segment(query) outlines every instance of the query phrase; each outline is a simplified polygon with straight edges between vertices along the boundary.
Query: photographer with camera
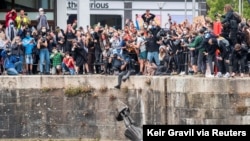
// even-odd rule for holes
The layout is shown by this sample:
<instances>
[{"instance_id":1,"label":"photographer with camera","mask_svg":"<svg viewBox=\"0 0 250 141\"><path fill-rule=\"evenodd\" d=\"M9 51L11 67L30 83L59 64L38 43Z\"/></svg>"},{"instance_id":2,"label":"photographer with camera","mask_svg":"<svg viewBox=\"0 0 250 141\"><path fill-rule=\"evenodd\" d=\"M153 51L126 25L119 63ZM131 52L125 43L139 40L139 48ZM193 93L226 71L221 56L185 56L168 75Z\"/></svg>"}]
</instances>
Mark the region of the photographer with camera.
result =
<instances>
[{"instance_id":1,"label":"photographer with camera","mask_svg":"<svg viewBox=\"0 0 250 141\"><path fill-rule=\"evenodd\" d=\"M25 57L26 69L26 73L28 74L32 74L33 66L33 50L36 46L36 42L34 38L32 37L31 36L31 31L27 30L29 31L26 31L26 35L24 39L22 40L22 44L25 50Z\"/></svg>"},{"instance_id":2,"label":"photographer with camera","mask_svg":"<svg viewBox=\"0 0 250 141\"><path fill-rule=\"evenodd\" d=\"M78 75L82 66L83 69L83 66L86 70L88 74L89 70L87 64L87 53L85 49L84 48L84 43L80 40L81 41L73 40L72 43L73 44L72 49L72 55L75 61L75 74ZM83 71L85 71L84 69Z\"/></svg>"},{"instance_id":3,"label":"photographer with camera","mask_svg":"<svg viewBox=\"0 0 250 141\"><path fill-rule=\"evenodd\" d=\"M38 74L50 74L50 56L48 48L48 42L46 38L46 37L40 35L39 39L38 37L37 45L37 49L41 50L39 52L39 60L40 58L39 67L40 73ZM45 64L45 71L44 71L43 67L44 69L43 65Z\"/></svg>"},{"instance_id":4,"label":"photographer with camera","mask_svg":"<svg viewBox=\"0 0 250 141\"><path fill-rule=\"evenodd\" d=\"M22 45L22 41L21 38L18 36L16 36L11 43L11 51L12 55L19 59L21 63L21 65L17 67L17 69L18 73L22 73L23 71L23 66L24 50Z\"/></svg>"},{"instance_id":5,"label":"photographer with camera","mask_svg":"<svg viewBox=\"0 0 250 141\"><path fill-rule=\"evenodd\" d=\"M21 63L20 58L18 58L14 55L12 55L11 47L10 49L9 47L7 48L1 52L1 55L3 59L3 67L6 71L7 75L17 75L20 73L17 71L17 67L18 68L22 67L22 61Z\"/></svg>"},{"instance_id":6,"label":"photographer with camera","mask_svg":"<svg viewBox=\"0 0 250 141\"><path fill-rule=\"evenodd\" d=\"M56 45L58 49L62 51L63 52L65 52L65 34L63 30L64 29L59 28L61 27L56 27L55 35L56 37L57 45Z\"/></svg>"}]
</instances>

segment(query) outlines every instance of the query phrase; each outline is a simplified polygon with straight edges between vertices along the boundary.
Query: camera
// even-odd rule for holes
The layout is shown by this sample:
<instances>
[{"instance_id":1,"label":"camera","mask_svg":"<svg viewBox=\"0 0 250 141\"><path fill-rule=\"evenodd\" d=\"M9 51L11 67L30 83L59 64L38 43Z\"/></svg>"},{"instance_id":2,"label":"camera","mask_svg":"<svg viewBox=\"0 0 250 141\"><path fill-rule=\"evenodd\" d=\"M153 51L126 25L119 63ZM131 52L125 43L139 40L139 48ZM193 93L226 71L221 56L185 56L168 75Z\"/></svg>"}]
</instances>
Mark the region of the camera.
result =
<instances>
[{"instance_id":1,"label":"camera","mask_svg":"<svg viewBox=\"0 0 250 141\"><path fill-rule=\"evenodd\" d=\"M41 42L43 42L43 44L46 40L46 36L42 36L41 38Z\"/></svg>"},{"instance_id":2,"label":"camera","mask_svg":"<svg viewBox=\"0 0 250 141\"><path fill-rule=\"evenodd\" d=\"M113 54L113 58L117 58L119 56L116 54L117 53Z\"/></svg>"}]
</instances>

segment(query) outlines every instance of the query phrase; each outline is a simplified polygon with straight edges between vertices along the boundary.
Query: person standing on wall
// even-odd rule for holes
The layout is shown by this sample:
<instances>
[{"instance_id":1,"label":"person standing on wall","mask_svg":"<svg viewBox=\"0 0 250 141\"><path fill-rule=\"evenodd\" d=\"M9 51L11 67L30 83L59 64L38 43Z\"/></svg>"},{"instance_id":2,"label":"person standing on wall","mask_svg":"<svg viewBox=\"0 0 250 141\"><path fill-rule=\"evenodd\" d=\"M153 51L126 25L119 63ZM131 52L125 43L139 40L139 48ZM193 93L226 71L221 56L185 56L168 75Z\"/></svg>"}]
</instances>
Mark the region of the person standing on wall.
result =
<instances>
[{"instance_id":1,"label":"person standing on wall","mask_svg":"<svg viewBox=\"0 0 250 141\"><path fill-rule=\"evenodd\" d=\"M5 18L5 24L6 28L10 25L11 21L15 21L15 20L17 16L16 10L14 9L12 9L12 10L6 13Z\"/></svg>"},{"instance_id":2,"label":"person standing on wall","mask_svg":"<svg viewBox=\"0 0 250 141\"><path fill-rule=\"evenodd\" d=\"M6 26L5 33L7 38L11 43L16 36L17 34L17 32L14 21L10 20L9 26L7 28Z\"/></svg>"},{"instance_id":3,"label":"person standing on wall","mask_svg":"<svg viewBox=\"0 0 250 141\"><path fill-rule=\"evenodd\" d=\"M21 9L18 16L17 16L15 20L17 24L17 29L19 30L23 24L23 26L26 25L24 26L30 25L30 19L29 18L23 9Z\"/></svg>"},{"instance_id":4,"label":"person standing on wall","mask_svg":"<svg viewBox=\"0 0 250 141\"><path fill-rule=\"evenodd\" d=\"M218 16L223 18L223 20L221 22L223 26L222 32L222 36L229 40L232 47L232 49L237 42L238 23L237 22L235 18L234 13L233 7L229 4L226 4L224 7L224 9L225 15L217 14Z\"/></svg>"},{"instance_id":5,"label":"person standing on wall","mask_svg":"<svg viewBox=\"0 0 250 141\"><path fill-rule=\"evenodd\" d=\"M146 11L141 17L146 24L147 22L147 25L149 25L151 20L154 20L155 16L154 14L150 13L150 11L148 8Z\"/></svg>"},{"instance_id":6,"label":"person standing on wall","mask_svg":"<svg viewBox=\"0 0 250 141\"><path fill-rule=\"evenodd\" d=\"M43 8L39 8L39 14L37 18L37 23L38 21L37 27L37 31L40 31L42 27L46 27L47 32L49 30L49 26L46 15L45 16L44 9Z\"/></svg>"},{"instance_id":7,"label":"person standing on wall","mask_svg":"<svg viewBox=\"0 0 250 141\"><path fill-rule=\"evenodd\" d=\"M35 40L31 35L31 31L26 31L26 35L24 39L22 41L22 45L24 49L25 55L26 72L29 76L30 75L32 74L33 66L33 50L36 46L37 44Z\"/></svg>"}]
</instances>

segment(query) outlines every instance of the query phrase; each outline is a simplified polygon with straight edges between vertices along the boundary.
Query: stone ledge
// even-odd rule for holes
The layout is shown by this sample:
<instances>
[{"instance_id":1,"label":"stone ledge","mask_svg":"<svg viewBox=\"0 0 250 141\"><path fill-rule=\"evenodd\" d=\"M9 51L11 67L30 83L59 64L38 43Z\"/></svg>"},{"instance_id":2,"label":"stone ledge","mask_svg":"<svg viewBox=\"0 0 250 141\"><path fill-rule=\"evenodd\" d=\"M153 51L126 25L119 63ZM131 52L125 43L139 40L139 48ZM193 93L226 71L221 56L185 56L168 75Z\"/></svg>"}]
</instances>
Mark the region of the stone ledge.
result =
<instances>
[{"instance_id":1,"label":"stone ledge","mask_svg":"<svg viewBox=\"0 0 250 141\"><path fill-rule=\"evenodd\" d=\"M169 93L174 92L185 93L224 94L231 94L233 93L246 94L250 92L250 86L249 88L250 80L248 77L244 78L229 79L219 78L205 78L186 76L131 76L126 82L122 82L122 88L135 89L147 89L156 90L161 92L165 92ZM0 89L29 89L52 88L64 88L70 86L77 87L82 85L87 84L91 86L96 89L99 89L103 87L107 87L109 89L113 89L116 84L118 83L117 76L90 75L64 76L47 76L39 76L41 75L28 76L6 76L0 77Z\"/></svg>"},{"instance_id":2,"label":"stone ledge","mask_svg":"<svg viewBox=\"0 0 250 141\"><path fill-rule=\"evenodd\" d=\"M40 139L0 139L0 141L122 141L120 140L110 140L96 139L42 139L38 138ZM124 139L123 141L125 141Z\"/></svg>"},{"instance_id":3,"label":"stone ledge","mask_svg":"<svg viewBox=\"0 0 250 141\"><path fill-rule=\"evenodd\" d=\"M68 86L70 86L77 87L82 85L87 84L91 86L96 89L103 88L101 87L106 87L109 89L113 89L116 84L117 86L118 80L117 76L113 76L93 75L85 75L69 76L71 75L63 76L56 76L52 75L48 76L39 76L41 75L28 76L24 75L26 76L6 76L0 77L0 89L30 89L51 88L64 88ZM143 76L131 76L126 82L122 82L122 84L121 88L125 87L129 89L145 89L146 87L152 89L160 91L165 91L165 81L166 77L155 76L151 77ZM145 82L149 80L150 81L150 85L149 85Z\"/></svg>"}]
</instances>

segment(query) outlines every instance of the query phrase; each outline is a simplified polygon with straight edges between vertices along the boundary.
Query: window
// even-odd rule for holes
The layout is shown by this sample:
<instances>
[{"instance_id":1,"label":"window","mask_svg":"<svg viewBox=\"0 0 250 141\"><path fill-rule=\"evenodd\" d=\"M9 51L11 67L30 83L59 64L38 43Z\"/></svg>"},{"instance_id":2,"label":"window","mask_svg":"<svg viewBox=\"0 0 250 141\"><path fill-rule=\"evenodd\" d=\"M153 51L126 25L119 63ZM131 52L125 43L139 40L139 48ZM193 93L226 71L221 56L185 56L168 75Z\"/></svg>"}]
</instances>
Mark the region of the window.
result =
<instances>
[{"instance_id":1,"label":"window","mask_svg":"<svg viewBox=\"0 0 250 141\"><path fill-rule=\"evenodd\" d=\"M41 7L45 9L51 10L54 9L54 1L56 0L5 0L1 1L0 9L3 10L8 10L12 8L19 9L25 9L25 11L36 11Z\"/></svg>"}]
</instances>

